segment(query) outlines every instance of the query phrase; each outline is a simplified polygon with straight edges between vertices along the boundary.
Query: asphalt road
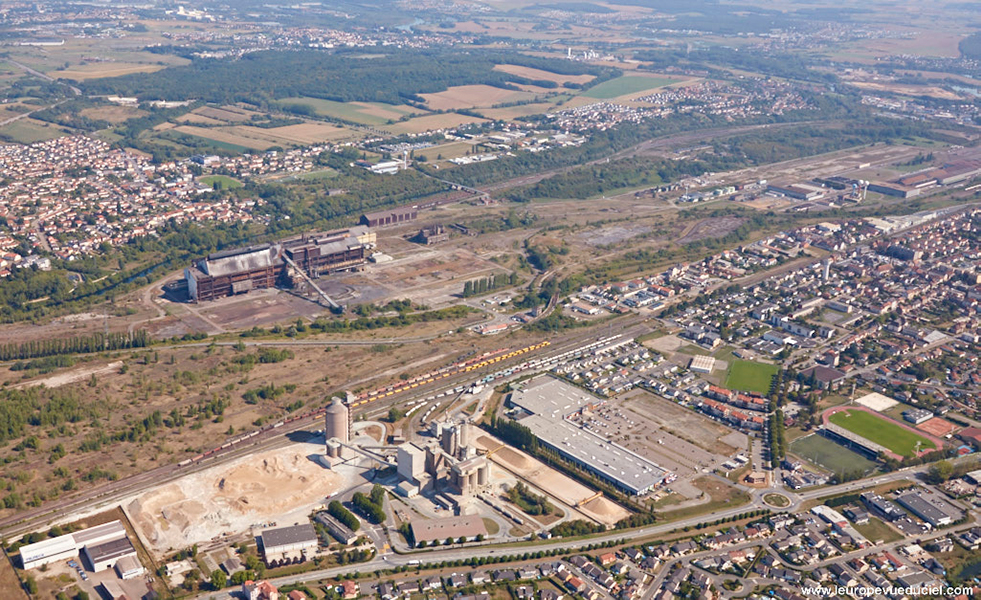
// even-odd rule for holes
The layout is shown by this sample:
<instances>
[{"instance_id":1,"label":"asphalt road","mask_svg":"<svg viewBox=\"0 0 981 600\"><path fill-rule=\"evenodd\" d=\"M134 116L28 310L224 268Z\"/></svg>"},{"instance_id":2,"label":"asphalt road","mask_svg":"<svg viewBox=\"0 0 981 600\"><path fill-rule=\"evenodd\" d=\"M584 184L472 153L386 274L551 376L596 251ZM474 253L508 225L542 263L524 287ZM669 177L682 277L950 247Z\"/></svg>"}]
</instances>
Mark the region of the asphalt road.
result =
<instances>
[{"instance_id":1,"label":"asphalt road","mask_svg":"<svg viewBox=\"0 0 981 600\"><path fill-rule=\"evenodd\" d=\"M589 538L588 543L599 543L622 540L641 540L665 534L704 522L708 519L722 519L757 509L769 508L775 512L797 512L805 501L867 488L902 479L914 480L915 476L927 470L930 465L922 465L864 480L816 489L800 494L789 493L782 489L755 490L750 503L705 515L624 531L613 531ZM569 541L557 540L541 540L532 545L518 546L510 545L465 547L442 550L422 550L404 554L381 554L368 562L308 572L269 580L278 587L316 581L356 572L363 573L420 563L433 563L496 556L541 550L581 548L585 542L580 539ZM783 509L775 509L762 503L762 495L775 491L791 498L791 505ZM213 598L223 600L235 597L230 590L226 592L212 592L200 594L198 598Z\"/></svg>"}]
</instances>

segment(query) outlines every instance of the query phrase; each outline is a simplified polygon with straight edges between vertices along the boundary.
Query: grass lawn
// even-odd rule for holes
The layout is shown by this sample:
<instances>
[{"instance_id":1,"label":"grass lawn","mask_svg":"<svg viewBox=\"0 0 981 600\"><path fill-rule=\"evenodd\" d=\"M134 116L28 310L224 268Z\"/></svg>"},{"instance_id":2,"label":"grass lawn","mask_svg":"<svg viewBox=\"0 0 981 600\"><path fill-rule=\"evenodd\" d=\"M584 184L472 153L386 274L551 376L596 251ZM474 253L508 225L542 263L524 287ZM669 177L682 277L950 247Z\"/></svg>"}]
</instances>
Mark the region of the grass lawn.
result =
<instances>
[{"instance_id":1,"label":"grass lawn","mask_svg":"<svg viewBox=\"0 0 981 600\"><path fill-rule=\"evenodd\" d=\"M679 347L677 352L687 355L692 356L710 356L711 352L705 349L695 345L689 344Z\"/></svg>"},{"instance_id":2,"label":"grass lawn","mask_svg":"<svg viewBox=\"0 0 981 600\"><path fill-rule=\"evenodd\" d=\"M769 392L772 378L779 370L780 366L750 361L736 360L731 363L725 384L726 388L744 391L753 391L765 394Z\"/></svg>"},{"instance_id":3,"label":"grass lawn","mask_svg":"<svg viewBox=\"0 0 981 600\"><path fill-rule=\"evenodd\" d=\"M676 80L668 78L630 76L623 76L599 84L583 92L583 96L603 100L659 88L676 82Z\"/></svg>"},{"instance_id":4,"label":"grass lawn","mask_svg":"<svg viewBox=\"0 0 981 600\"><path fill-rule=\"evenodd\" d=\"M204 185L213 186L216 182L220 182L222 189L234 189L244 187L244 184L240 181L231 177L223 175L211 175L202 177L198 180Z\"/></svg>"},{"instance_id":5,"label":"grass lawn","mask_svg":"<svg viewBox=\"0 0 981 600\"><path fill-rule=\"evenodd\" d=\"M790 500L785 496L781 494L771 493L772 494L767 494L763 497L763 501L773 506L782 508L790 505Z\"/></svg>"},{"instance_id":6,"label":"grass lawn","mask_svg":"<svg viewBox=\"0 0 981 600\"><path fill-rule=\"evenodd\" d=\"M658 511L661 522L669 522L709 513L720 512L747 504L750 500L750 496L742 490L717 479L704 476L694 480L695 487L709 495L711 500L706 503L664 512Z\"/></svg>"},{"instance_id":7,"label":"grass lawn","mask_svg":"<svg viewBox=\"0 0 981 600\"><path fill-rule=\"evenodd\" d=\"M830 422L884 447L902 456L912 456L916 450L928 450L935 449L935 444L927 439L884 418L860 410L846 410L830 415Z\"/></svg>"},{"instance_id":8,"label":"grass lawn","mask_svg":"<svg viewBox=\"0 0 981 600\"><path fill-rule=\"evenodd\" d=\"M498 533L500 529L499 524L495 520L488 518L481 518L489 535L494 535Z\"/></svg>"},{"instance_id":9,"label":"grass lawn","mask_svg":"<svg viewBox=\"0 0 981 600\"><path fill-rule=\"evenodd\" d=\"M880 543L890 543L902 539L902 535L892 529L878 518L870 517L868 524L857 524L853 526L857 530L871 542L876 545Z\"/></svg>"},{"instance_id":10,"label":"grass lawn","mask_svg":"<svg viewBox=\"0 0 981 600\"><path fill-rule=\"evenodd\" d=\"M853 471L860 469L866 473L875 467L875 463L859 454L840 445L818 434L813 434L793 441L790 445L790 452L832 472L837 473Z\"/></svg>"}]
</instances>

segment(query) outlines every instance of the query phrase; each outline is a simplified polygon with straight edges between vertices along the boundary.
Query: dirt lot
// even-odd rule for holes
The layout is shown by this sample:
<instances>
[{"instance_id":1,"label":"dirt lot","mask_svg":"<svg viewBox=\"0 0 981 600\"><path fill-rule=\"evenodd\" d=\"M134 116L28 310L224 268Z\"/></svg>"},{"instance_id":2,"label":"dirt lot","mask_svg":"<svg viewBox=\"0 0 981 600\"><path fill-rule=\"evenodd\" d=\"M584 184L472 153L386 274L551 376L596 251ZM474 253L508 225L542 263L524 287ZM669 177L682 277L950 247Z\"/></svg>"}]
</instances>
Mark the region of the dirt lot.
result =
<instances>
[{"instance_id":1,"label":"dirt lot","mask_svg":"<svg viewBox=\"0 0 981 600\"><path fill-rule=\"evenodd\" d=\"M123 506L151 550L159 556L172 550L206 542L225 533L236 534L263 523L275 522L284 525L303 520L314 505L321 504L326 496L357 483L357 477L353 470L330 470L315 460L322 451L321 444L301 443L279 450L274 450L243 458L235 462L203 471L143 494Z\"/></svg>"},{"instance_id":2,"label":"dirt lot","mask_svg":"<svg viewBox=\"0 0 981 600\"><path fill-rule=\"evenodd\" d=\"M681 478L693 475L705 468L711 468L746 448L747 443L745 435L737 433L694 412L643 390L635 389L621 397L624 416L614 419L618 424L623 439L612 438L631 449L672 470Z\"/></svg>"},{"instance_id":3,"label":"dirt lot","mask_svg":"<svg viewBox=\"0 0 981 600\"><path fill-rule=\"evenodd\" d=\"M723 237L736 229L743 223L744 219L737 217L726 216L728 217L709 218L701 221L688 228L676 242L680 244L686 244L706 239L710 239Z\"/></svg>"},{"instance_id":4,"label":"dirt lot","mask_svg":"<svg viewBox=\"0 0 981 600\"><path fill-rule=\"evenodd\" d=\"M257 420L282 418L288 405L301 401L307 409L322 405L338 390L359 391L398 381L402 373L417 375L433 369L436 363L422 360L437 354L444 354L438 365L452 363L478 347L482 351L526 342L531 336L518 336L514 340L484 339L468 333L437 340L382 347L383 353L369 346L293 346L294 358L278 363L244 367L235 360L257 350L186 348L127 352L108 357L92 356L88 362L25 381L51 381L55 378L76 380L58 387L58 392L78 401L80 422L61 425L28 426L25 434L38 436L38 447L16 451L17 438L0 446L0 458L11 456L0 481L23 498L30 499L35 492L48 500L63 496L64 490L84 489L104 484L107 473L120 478L164 464L174 463L216 446L236 433L255 430ZM372 331L367 338L400 335L409 337L442 334L459 324L441 322L396 329L389 328ZM158 410L162 421L151 431L126 441L128 431ZM245 395L266 385L279 390L273 395L248 401ZM0 382L23 383L22 373L0 368ZM99 436L122 435L124 441L105 441L97 448L81 449ZM225 405L220 415L202 411L209 404L220 401ZM65 456L54 455L57 444L63 444ZM172 423L175 414L181 422Z\"/></svg>"}]
</instances>

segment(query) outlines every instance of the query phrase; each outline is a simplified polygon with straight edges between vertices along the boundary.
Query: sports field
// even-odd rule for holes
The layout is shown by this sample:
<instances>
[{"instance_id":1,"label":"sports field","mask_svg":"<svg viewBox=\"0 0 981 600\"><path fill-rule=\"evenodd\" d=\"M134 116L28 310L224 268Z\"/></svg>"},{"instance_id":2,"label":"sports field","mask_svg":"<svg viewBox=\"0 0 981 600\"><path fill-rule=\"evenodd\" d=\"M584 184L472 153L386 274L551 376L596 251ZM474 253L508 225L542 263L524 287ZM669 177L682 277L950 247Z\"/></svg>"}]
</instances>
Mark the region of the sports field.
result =
<instances>
[{"instance_id":1,"label":"sports field","mask_svg":"<svg viewBox=\"0 0 981 600\"><path fill-rule=\"evenodd\" d=\"M731 362L725 385L729 389L744 391L753 391L763 394L769 393L772 378L779 370L779 366L771 364L740 360L735 360Z\"/></svg>"},{"instance_id":2,"label":"sports field","mask_svg":"<svg viewBox=\"0 0 981 600\"><path fill-rule=\"evenodd\" d=\"M605 100L655 89L677 82L677 80L663 77L622 76L599 84L585 91L582 95L596 99Z\"/></svg>"},{"instance_id":3,"label":"sports field","mask_svg":"<svg viewBox=\"0 0 981 600\"><path fill-rule=\"evenodd\" d=\"M827 416L828 421L866 439L882 446L901 456L911 456L918 452L936 449L936 445L931 441L898 424L869 412L863 410L845 409Z\"/></svg>"},{"instance_id":4,"label":"sports field","mask_svg":"<svg viewBox=\"0 0 981 600\"><path fill-rule=\"evenodd\" d=\"M790 445L790 452L834 473L853 472L858 470L869 472L875 467L875 463L861 455L838 444L818 434L811 434L793 441Z\"/></svg>"},{"instance_id":5,"label":"sports field","mask_svg":"<svg viewBox=\"0 0 981 600\"><path fill-rule=\"evenodd\" d=\"M244 187L244 184L240 181L231 177L223 175L211 175L202 177L198 180L204 185L213 186L216 182L220 182L222 189L232 189Z\"/></svg>"}]
</instances>

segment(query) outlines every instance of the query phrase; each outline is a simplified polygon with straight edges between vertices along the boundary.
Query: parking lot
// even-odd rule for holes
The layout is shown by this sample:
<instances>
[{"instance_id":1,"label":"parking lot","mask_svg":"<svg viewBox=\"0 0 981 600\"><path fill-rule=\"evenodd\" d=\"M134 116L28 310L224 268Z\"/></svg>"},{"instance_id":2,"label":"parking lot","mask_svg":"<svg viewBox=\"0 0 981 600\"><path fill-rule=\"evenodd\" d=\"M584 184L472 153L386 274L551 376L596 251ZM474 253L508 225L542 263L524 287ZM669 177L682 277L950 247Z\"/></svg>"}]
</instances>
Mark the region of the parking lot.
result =
<instances>
[{"instance_id":1,"label":"parking lot","mask_svg":"<svg viewBox=\"0 0 981 600\"><path fill-rule=\"evenodd\" d=\"M582 417L585 427L648 458L662 467L671 470L681 479L689 478L706 469L713 469L747 447L747 437L715 423L701 415L641 389L634 389L608 402L599 409Z\"/></svg>"}]
</instances>

